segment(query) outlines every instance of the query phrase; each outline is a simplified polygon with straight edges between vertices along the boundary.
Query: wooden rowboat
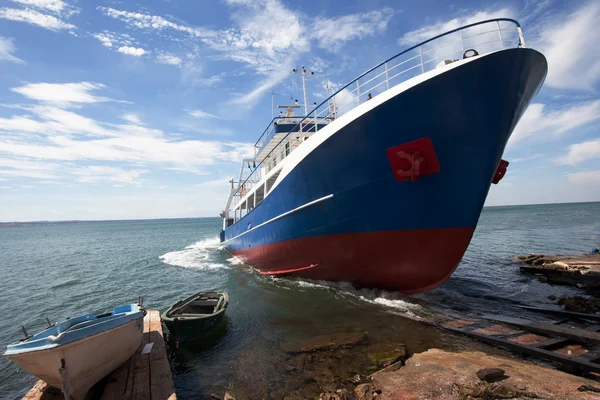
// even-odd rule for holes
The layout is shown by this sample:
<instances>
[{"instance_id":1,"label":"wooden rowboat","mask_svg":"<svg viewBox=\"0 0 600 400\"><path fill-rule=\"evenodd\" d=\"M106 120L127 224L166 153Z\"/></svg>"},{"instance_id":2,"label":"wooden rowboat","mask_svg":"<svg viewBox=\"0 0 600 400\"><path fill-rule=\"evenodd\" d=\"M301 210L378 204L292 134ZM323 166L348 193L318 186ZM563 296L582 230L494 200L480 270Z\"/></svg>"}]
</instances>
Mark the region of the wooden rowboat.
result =
<instances>
[{"instance_id":1,"label":"wooden rowboat","mask_svg":"<svg viewBox=\"0 0 600 400\"><path fill-rule=\"evenodd\" d=\"M199 292L175 303L164 313L161 316L162 321L165 323L171 333L175 335L180 342L197 336L217 326L223 320L229 301L227 292Z\"/></svg>"}]
</instances>

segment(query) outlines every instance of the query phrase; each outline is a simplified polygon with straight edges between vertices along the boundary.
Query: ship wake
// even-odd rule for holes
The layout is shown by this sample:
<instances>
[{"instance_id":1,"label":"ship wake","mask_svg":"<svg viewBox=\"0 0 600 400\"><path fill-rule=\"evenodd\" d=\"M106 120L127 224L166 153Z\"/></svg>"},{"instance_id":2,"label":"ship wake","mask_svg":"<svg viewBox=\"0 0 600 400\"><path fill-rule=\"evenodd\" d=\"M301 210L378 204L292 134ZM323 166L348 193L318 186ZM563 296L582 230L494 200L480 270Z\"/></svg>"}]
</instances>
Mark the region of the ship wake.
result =
<instances>
[{"instance_id":1,"label":"ship wake","mask_svg":"<svg viewBox=\"0 0 600 400\"><path fill-rule=\"evenodd\" d=\"M220 269L229 267L222 259L220 252L217 251L220 245L218 237L201 240L189 246L182 250L165 253L159 257L163 263L179 267L203 270Z\"/></svg>"}]
</instances>

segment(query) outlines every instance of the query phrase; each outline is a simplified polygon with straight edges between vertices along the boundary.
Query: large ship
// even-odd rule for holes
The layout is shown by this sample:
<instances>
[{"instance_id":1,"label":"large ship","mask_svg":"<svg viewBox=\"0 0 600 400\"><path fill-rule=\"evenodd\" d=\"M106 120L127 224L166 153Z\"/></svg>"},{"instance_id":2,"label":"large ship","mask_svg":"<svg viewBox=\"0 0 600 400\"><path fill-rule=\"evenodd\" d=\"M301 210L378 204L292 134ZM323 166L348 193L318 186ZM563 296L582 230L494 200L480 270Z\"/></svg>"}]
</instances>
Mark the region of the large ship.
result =
<instances>
[{"instance_id":1,"label":"large ship","mask_svg":"<svg viewBox=\"0 0 600 400\"><path fill-rule=\"evenodd\" d=\"M501 158L512 131L543 83L547 72L547 61L540 52L526 47L519 22L511 19L499 18L471 24L439 35L412 47L375 66L342 87L320 104L308 107L304 85L304 104L284 106L285 113L273 118L256 143L254 158L243 160L238 181L232 180L229 197L222 213L223 227L220 238L223 247L262 274L298 277L319 280L350 282L358 286L388 289L408 293L424 292L439 286L454 272L470 242L491 184L500 181L509 164ZM303 67L297 72L304 79L310 73ZM297 117L294 112L303 109L305 114Z\"/></svg>"}]
</instances>

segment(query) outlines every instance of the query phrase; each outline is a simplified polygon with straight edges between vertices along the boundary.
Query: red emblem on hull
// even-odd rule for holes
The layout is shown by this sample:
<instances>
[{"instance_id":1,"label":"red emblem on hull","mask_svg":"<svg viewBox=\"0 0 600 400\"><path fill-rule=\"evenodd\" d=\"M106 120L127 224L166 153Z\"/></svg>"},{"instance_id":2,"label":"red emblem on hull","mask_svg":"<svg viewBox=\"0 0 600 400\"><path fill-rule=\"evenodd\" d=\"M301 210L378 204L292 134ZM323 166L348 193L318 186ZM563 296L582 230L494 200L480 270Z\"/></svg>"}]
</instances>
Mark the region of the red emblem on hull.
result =
<instances>
[{"instance_id":1,"label":"red emblem on hull","mask_svg":"<svg viewBox=\"0 0 600 400\"><path fill-rule=\"evenodd\" d=\"M498 184L502 179L506 173L507 168L509 164L509 162L502 159L501 159L496 171L495 175L492 181L493 184Z\"/></svg>"},{"instance_id":2,"label":"red emblem on hull","mask_svg":"<svg viewBox=\"0 0 600 400\"><path fill-rule=\"evenodd\" d=\"M440 166L432 142L430 138L423 138L415 141L392 147L386 150L388 158L397 181L402 182L408 180L416 181L421 177L439 172Z\"/></svg>"}]
</instances>

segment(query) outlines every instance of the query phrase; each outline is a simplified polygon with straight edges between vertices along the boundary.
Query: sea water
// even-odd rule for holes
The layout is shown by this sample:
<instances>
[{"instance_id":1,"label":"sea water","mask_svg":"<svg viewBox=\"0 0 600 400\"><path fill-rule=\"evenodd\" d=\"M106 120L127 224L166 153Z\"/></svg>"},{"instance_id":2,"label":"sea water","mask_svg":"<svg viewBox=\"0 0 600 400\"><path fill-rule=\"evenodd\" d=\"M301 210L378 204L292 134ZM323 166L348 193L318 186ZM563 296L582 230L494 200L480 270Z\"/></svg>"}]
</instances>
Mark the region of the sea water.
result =
<instances>
[{"instance_id":1,"label":"sea water","mask_svg":"<svg viewBox=\"0 0 600 400\"><path fill-rule=\"evenodd\" d=\"M0 270L2 317L0 327L0 346L4 346L21 338L20 327L25 326L31 334L44 328L46 316L52 321L87 312L101 313L144 296L145 306L163 311L176 300L201 290L227 290L231 298L225 325L211 336L187 346L179 346L169 339L169 356L178 398L207 398L212 392L221 395L232 386L252 397L277 397L296 392L304 396L316 394L326 386L322 377L328 374L364 373L366 367L359 350L332 353L330 358L313 360L302 368L296 366L297 361L281 350L281 344L295 339L339 332L368 332L368 343L403 342L411 354L433 347L450 348L472 346L468 342L402 317L417 317L435 310L472 315L520 315L516 305L553 306L547 295L579 294L578 289L541 283L536 276L522 275L513 256L532 252L551 254L580 254L600 245L600 203L565 204L485 208L471 244L457 271L443 286L428 293L410 296L378 290L358 289L347 283L331 283L261 276L220 248L217 236L221 225L219 218L163 220L49 223L20 223L0 226ZM37 380L3 358L0 362L0 399L20 398Z\"/></svg>"}]
</instances>

